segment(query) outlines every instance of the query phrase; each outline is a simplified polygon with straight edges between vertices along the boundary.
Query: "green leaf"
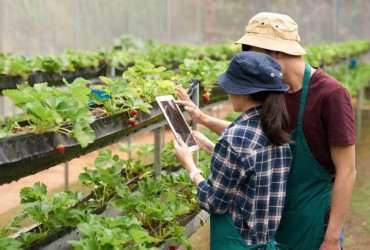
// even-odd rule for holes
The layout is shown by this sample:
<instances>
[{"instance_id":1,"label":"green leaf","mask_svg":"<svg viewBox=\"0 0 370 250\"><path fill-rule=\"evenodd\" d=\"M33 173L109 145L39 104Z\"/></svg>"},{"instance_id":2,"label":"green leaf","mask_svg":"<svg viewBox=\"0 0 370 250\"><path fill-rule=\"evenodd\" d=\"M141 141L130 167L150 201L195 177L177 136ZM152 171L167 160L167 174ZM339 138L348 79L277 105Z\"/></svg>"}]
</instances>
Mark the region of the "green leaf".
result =
<instances>
[{"instance_id":1,"label":"green leaf","mask_svg":"<svg viewBox=\"0 0 370 250\"><path fill-rule=\"evenodd\" d=\"M77 86L75 87L71 87L71 93L79 100L84 103L87 103L89 101L89 97L88 96L91 92L91 90L87 87L81 86Z\"/></svg>"},{"instance_id":2,"label":"green leaf","mask_svg":"<svg viewBox=\"0 0 370 250\"><path fill-rule=\"evenodd\" d=\"M134 242L139 243L150 243L159 242L160 240L153 237L148 234L148 232L143 229L135 228L134 228L129 231L130 233L130 234L134 240Z\"/></svg>"},{"instance_id":3,"label":"green leaf","mask_svg":"<svg viewBox=\"0 0 370 250\"><path fill-rule=\"evenodd\" d=\"M148 103L141 102L143 103L138 103L137 105L138 109L139 109L144 112L146 113L150 113L151 111L149 110L153 107Z\"/></svg>"},{"instance_id":4,"label":"green leaf","mask_svg":"<svg viewBox=\"0 0 370 250\"><path fill-rule=\"evenodd\" d=\"M44 183L38 182L36 182L33 187L33 188L28 187L22 188L20 192L21 204L26 203L37 201L44 199L47 193L47 187Z\"/></svg>"},{"instance_id":5,"label":"green leaf","mask_svg":"<svg viewBox=\"0 0 370 250\"><path fill-rule=\"evenodd\" d=\"M77 121L74 123L73 123L71 135L78 141L82 148L84 148L95 140L96 136L94 131L86 121L80 120L82 121Z\"/></svg>"},{"instance_id":6,"label":"green leaf","mask_svg":"<svg viewBox=\"0 0 370 250\"><path fill-rule=\"evenodd\" d=\"M18 105L34 101L36 99L31 96L21 91L14 89L7 89L2 91L2 94L10 99Z\"/></svg>"},{"instance_id":7,"label":"green leaf","mask_svg":"<svg viewBox=\"0 0 370 250\"><path fill-rule=\"evenodd\" d=\"M110 161L112 157L112 153L111 149L106 149L101 151L100 150L98 157L95 159L94 164L96 167L100 167L102 168L107 165Z\"/></svg>"},{"instance_id":8,"label":"green leaf","mask_svg":"<svg viewBox=\"0 0 370 250\"><path fill-rule=\"evenodd\" d=\"M8 237L1 237L0 240L0 249L13 250L21 250L24 248L20 247L23 245L20 242L15 239Z\"/></svg>"},{"instance_id":9,"label":"green leaf","mask_svg":"<svg viewBox=\"0 0 370 250\"><path fill-rule=\"evenodd\" d=\"M48 108L41 105L43 104L37 103L27 103L25 106L26 110L30 113L36 117L41 120L49 120L47 121L53 120L54 115L50 108Z\"/></svg>"},{"instance_id":10,"label":"green leaf","mask_svg":"<svg viewBox=\"0 0 370 250\"><path fill-rule=\"evenodd\" d=\"M67 242L77 250L100 250L98 243L95 238L89 239L91 238L84 238L79 241L69 241Z\"/></svg>"}]
</instances>

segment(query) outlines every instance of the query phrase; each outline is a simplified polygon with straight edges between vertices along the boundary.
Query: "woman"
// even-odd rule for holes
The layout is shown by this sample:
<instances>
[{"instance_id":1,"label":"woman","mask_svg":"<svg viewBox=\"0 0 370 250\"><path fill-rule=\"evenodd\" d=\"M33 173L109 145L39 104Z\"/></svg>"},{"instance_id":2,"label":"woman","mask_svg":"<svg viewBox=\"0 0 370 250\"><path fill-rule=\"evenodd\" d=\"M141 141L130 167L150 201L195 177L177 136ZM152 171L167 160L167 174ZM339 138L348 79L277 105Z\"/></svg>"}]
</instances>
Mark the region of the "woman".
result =
<instances>
[{"instance_id":1,"label":"woman","mask_svg":"<svg viewBox=\"0 0 370 250\"><path fill-rule=\"evenodd\" d=\"M197 187L200 206L210 213L211 229L211 249L275 249L276 244L274 237L282 214L285 198L286 184L292 158L289 145L291 141L289 135L288 118L283 95L290 87L283 83L280 65L269 56L265 54L256 52L240 52L232 60L226 72L219 76L218 83L224 91L228 94L234 110L243 114L227 127L215 145L199 132L193 132L201 148L208 152L213 152L211 163L211 177L206 181L192 159L192 155L183 141L175 142L174 153L189 173L191 179Z\"/></svg>"}]
</instances>

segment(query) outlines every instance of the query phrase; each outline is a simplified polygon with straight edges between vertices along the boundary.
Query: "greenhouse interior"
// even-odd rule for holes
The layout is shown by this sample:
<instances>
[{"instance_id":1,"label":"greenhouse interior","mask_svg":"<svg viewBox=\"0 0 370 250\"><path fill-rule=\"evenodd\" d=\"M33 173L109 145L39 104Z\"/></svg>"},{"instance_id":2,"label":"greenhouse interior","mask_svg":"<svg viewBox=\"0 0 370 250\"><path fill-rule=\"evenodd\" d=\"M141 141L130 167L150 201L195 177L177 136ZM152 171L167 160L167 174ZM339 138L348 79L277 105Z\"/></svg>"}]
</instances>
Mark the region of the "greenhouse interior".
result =
<instances>
[{"instance_id":1,"label":"greenhouse interior","mask_svg":"<svg viewBox=\"0 0 370 250\"><path fill-rule=\"evenodd\" d=\"M2 200L0 207L0 250L37 249L118 250L173 249L226 249L364 250L370 248L370 30L370 1L360 0L347 1L341 0L308 1L298 0L254 1L240 0L18 0L0 0L0 193Z\"/></svg>"}]
</instances>

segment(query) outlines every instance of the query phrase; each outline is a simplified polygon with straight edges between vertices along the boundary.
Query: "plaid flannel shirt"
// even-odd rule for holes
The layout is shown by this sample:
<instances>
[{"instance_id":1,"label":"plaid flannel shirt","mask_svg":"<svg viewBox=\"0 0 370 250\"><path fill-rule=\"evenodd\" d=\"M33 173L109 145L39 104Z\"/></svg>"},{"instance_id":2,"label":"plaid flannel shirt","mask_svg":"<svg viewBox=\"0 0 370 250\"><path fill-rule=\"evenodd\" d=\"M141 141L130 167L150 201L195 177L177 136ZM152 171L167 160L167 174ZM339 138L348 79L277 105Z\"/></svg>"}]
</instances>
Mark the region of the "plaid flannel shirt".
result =
<instances>
[{"instance_id":1,"label":"plaid flannel shirt","mask_svg":"<svg viewBox=\"0 0 370 250\"><path fill-rule=\"evenodd\" d=\"M245 240L247 244L254 244L268 241L275 235L283 210L288 175L290 168L292 157L289 145L275 146L269 141L262 130L259 114L261 107L255 107L246 111L225 130L216 144L211 161L211 175L207 181L202 181L198 186L198 196L201 207L213 214L223 214L230 211L235 226Z\"/></svg>"}]
</instances>

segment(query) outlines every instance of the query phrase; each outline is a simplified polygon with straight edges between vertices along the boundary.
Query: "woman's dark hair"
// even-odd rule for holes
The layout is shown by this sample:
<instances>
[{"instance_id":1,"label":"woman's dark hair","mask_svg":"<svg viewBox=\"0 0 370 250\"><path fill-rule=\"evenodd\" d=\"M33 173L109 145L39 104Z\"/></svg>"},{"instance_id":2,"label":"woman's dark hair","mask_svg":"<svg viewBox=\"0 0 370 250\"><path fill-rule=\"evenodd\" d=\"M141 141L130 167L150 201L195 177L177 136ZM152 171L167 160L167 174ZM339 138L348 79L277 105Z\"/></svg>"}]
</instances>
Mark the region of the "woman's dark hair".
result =
<instances>
[{"instance_id":1,"label":"woman's dark hair","mask_svg":"<svg viewBox=\"0 0 370 250\"><path fill-rule=\"evenodd\" d=\"M263 101L262 110L260 116L263 130L270 142L275 145L279 146L285 143L294 143L290 138L289 131L290 130L289 123L289 116L285 104L284 97L284 93L272 92L260 92L249 95L255 101Z\"/></svg>"},{"instance_id":2,"label":"woman's dark hair","mask_svg":"<svg viewBox=\"0 0 370 250\"><path fill-rule=\"evenodd\" d=\"M250 51L251 46L250 45L242 44L242 51Z\"/></svg>"}]
</instances>

